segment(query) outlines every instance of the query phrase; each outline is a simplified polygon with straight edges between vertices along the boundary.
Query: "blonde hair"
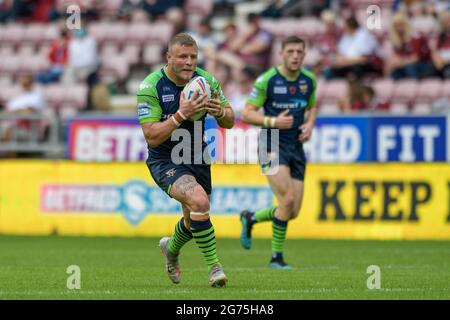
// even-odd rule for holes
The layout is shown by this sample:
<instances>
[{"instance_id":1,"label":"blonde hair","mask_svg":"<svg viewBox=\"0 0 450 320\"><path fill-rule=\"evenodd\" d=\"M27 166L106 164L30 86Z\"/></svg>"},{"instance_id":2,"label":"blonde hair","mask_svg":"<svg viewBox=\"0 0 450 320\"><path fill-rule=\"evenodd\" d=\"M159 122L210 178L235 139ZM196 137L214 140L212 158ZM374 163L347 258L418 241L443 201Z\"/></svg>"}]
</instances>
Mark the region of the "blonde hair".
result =
<instances>
[{"instance_id":1,"label":"blonde hair","mask_svg":"<svg viewBox=\"0 0 450 320\"><path fill-rule=\"evenodd\" d=\"M399 47L403 44L403 40L406 40L410 38L412 33L412 28L410 23L406 15L402 13L398 13L393 16L391 24L390 33L390 37L391 41L394 46L395 47ZM401 37L395 29L395 24L400 22L405 25L405 33L404 38L401 38Z\"/></svg>"}]
</instances>

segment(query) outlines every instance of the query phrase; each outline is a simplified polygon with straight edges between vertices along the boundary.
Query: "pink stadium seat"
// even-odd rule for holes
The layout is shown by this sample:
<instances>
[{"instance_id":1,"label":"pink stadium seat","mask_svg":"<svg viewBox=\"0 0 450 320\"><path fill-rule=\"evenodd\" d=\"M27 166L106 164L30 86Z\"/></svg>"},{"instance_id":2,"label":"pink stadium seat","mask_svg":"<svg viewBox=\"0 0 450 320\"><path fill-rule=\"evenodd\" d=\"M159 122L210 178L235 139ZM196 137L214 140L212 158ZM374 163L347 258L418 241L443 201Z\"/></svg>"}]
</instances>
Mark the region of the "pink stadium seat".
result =
<instances>
[{"instance_id":1,"label":"pink stadium seat","mask_svg":"<svg viewBox=\"0 0 450 320\"><path fill-rule=\"evenodd\" d=\"M117 55L115 56L109 56L102 60L102 64L101 68L103 73L111 73L119 79L122 80L126 78L128 76L129 72L129 64L126 56L122 55Z\"/></svg>"},{"instance_id":2,"label":"pink stadium seat","mask_svg":"<svg viewBox=\"0 0 450 320\"><path fill-rule=\"evenodd\" d=\"M441 88L441 92L440 94L441 96L450 98L450 79L448 79L444 81Z\"/></svg>"},{"instance_id":3,"label":"pink stadium seat","mask_svg":"<svg viewBox=\"0 0 450 320\"><path fill-rule=\"evenodd\" d=\"M332 81L328 81L324 91L323 101L335 101L340 98L348 92L348 85L346 81L344 80L330 80Z\"/></svg>"},{"instance_id":4,"label":"pink stadium seat","mask_svg":"<svg viewBox=\"0 0 450 320\"><path fill-rule=\"evenodd\" d=\"M15 45L21 43L23 40L25 32L25 26L21 24L18 24L15 23L11 24L7 24L3 29L3 37L2 42L5 43L9 43Z\"/></svg>"},{"instance_id":5,"label":"pink stadium seat","mask_svg":"<svg viewBox=\"0 0 450 320\"><path fill-rule=\"evenodd\" d=\"M403 115L408 113L409 111L409 109L408 104L400 102L395 102L391 104L390 109L390 113L396 115Z\"/></svg>"},{"instance_id":6,"label":"pink stadium seat","mask_svg":"<svg viewBox=\"0 0 450 320\"><path fill-rule=\"evenodd\" d=\"M430 103L415 103L412 108L412 113L418 115L428 115L432 113L432 108Z\"/></svg>"},{"instance_id":7,"label":"pink stadium seat","mask_svg":"<svg viewBox=\"0 0 450 320\"><path fill-rule=\"evenodd\" d=\"M51 84L44 87L44 92L43 90L45 100L48 102L49 106L55 109L58 109L66 98L67 96L67 92L68 92L64 86L60 84Z\"/></svg>"},{"instance_id":8,"label":"pink stadium seat","mask_svg":"<svg viewBox=\"0 0 450 320\"><path fill-rule=\"evenodd\" d=\"M416 17L412 18L411 23L412 29L415 31L422 33L426 35L434 34L438 32L438 26L437 22L435 18L431 16L418 16L420 17Z\"/></svg>"},{"instance_id":9,"label":"pink stadium seat","mask_svg":"<svg viewBox=\"0 0 450 320\"><path fill-rule=\"evenodd\" d=\"M328 102L326 103L320 104L320 105L318 109L319 113L323 115L336 115L340 113L340 110L337 104L332 102Z\"/></svg>"},{"instance_id":10,"label":"pink stadium seat","mask_svg":"<svg viewBox=\"0 0 450 320\"><path fill-rule=\"evenodd\" d=\"M8 74L12 76L17 74L19 72L21 63L21 59L19 56L15 55L7 55L2 57L0 60L0 72L2 72Z\"/></svg>"},{"instance_id":11,"label":"pink stadium seat","mask_svg":"<svg viewBox=\"0 0 450 320\"><path fill-rule=\"evenodd\" d=\"M430 103L437 98L438 98L441 92L443 84L442 80L438 78L434 79L427 79L423 80L420 82L417 94L416 101L419 102L426 103Z\"/></svg>"},{"instance_id":12,"label":"pink stadium seat","mask_svg":"<svg viewBox=\"0 0 450 320\"><path fill-rule=\"evenodd\" d=\"M157 64L161 62L163 58L163 54L162 51L163 49L161 45L157 44L149 44L144 48L143 55L143 61L145 64L152 65Z\"/></svg>"},{"instance_id":13,"label":"pink stadium seat","mask_svg":"<svg viewBox=\"0 0 450 320\"><path fill-rule=\"evenodd\" d=\"M45 33L47 29L47 28L45 24L37 23L32 23L28 25L27 24L23 38L23 41L27 43L38 44L45 40Z\"/></svg>"},{"instance_id":14,"label":"pink stadium seat","mask_svg":"<svg viewBox=\"0 0 450 320\"><path fill-rule=\"evenodd\" d=\"M109 23L101 22L99 23L93 23L88 27L88 31L90 35L91 35L96 39L98 44L101 45L108 37L109 29L111 25Z\"/></svg>"},{"instance_id":15,"label":"pink stadium seat","mask_svg":"<svg viewBox=\"0 0 450 320\"><path fill-rule=\"evenodd\" d=\"M159 41L161 43L166 44L170 39L172 35L173 31L173 25L167 21L158 21L152 25L152 32L150 35L150 39L154 39Z\"/></svg>"},{"instance_id":16,"label":"pink stadium seat","mask_svg":"<svg viewBox=\"0 0 450 320\"><path fill-rule=\"evenodd\" d=\"M19 95L23 90L21 86L17 84L10 86L0 86L0 101L6 103L13 98Z\"/></svg>"},{"instance_id":17,"label":"pink stadium seat","mask_svg":"<svg viewBox=\"0 0 450 320\"><path fill-rule=\"evenodd\" d=\"M84 84L75 84L66 89L68 93L66 101L72 104L78 109L83 109L85 106L87 102L87 98L88 90L87 86Z\"/></svg>"},{"instance_id":18,"label":"pink stadium seat","mask_svg":"<svg viewBox=\"0 0 450 320\"><path fill-rule=\"evenodd\" d=\"M123 49L122 53L126 56L129 64L135 64L139 63L140 57L140 52L141 48L139 45L135 44L126 44Z\"/></svg>"},{"instance_id":19,"label":"pink stadium seat","mask_svg":"<svg viewBox=\"0 0 450 320\"><path fill-rule=\"evenodd\" d=\"M43 32L44 32L44 39L47 43L52 41L58 38L59 34L58 24L48 24L45 28Z\"/></svg>"},{"instance_id":20,"label":"pink stadium seat","mask_svg":"<svg viewBox=\"0 0 450 320\"><path fill-rule=\"evenodd\" d=\"M124 42L126 40L127 34L127 23L120 22L116 22L111 24L107 25L106 32L105 36L103 40L108 41L109 41L120 44Z\"/></svg>"},{"instance_id":21,"label":"pink stadium seat","mask_svg":"<svg viewBox=\"0 0 450 320\"><path fill-rule=\"evenodd\" d=\"M413 102L415 100L418 90L418 83L416 80L410 79L406 79L408 80L401 80L397 81L394 83L395 85L393 94L392 99L394 102L399 102L408 104Z\"/></svg>"},{"instance_id":22,"label":"pink stadium seat","mask_svg":"<svg viewBox=\"0 0 450 320\"><path fill-rule=\"evenodd\" d=\"M150 41L154 35L151 35L154 31L153 27L148 23L132 23L128 25L127 32L127 36L128 42L132 42L136 43L141 44L141 45Z\"/></svg>"},{"instance_id":23,"label":"pink stadium seat","mask_svg":"<svg viewBox=\"0 0 450 320\"><path fill-rule=\"evenodd\" d=\"M394 88L394 83L391 79L387 78L383 79L375 80L373 84L373 87L375 91L378 98L384 101L389 101L391 98L393 94Z\"/></svg>"},{"instance_id":24,"label":"pink stadium seat","mask_svg":"<svg viewBox=\"0 0 450 320\"><path fill-rule=\"evenodd\" d=\"M187 0L185 3L184 7L184 11L188 13L199 11L201 12L203 16L207 16L212 12L213 6L213 0Z\"/></svg>"}]
</instances>

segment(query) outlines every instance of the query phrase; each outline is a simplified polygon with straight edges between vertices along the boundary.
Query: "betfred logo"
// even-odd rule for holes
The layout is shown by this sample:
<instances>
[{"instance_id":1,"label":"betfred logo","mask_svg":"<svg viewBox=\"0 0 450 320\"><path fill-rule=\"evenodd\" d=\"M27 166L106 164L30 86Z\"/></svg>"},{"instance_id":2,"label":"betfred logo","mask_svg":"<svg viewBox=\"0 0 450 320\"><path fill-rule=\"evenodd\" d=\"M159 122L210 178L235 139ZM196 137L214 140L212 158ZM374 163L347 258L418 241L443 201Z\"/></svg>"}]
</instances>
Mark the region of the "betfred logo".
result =
<instances>
[{"instance_id":1,"label":"betfred logo","mask_svg":"<svg viewBox=\"0 0 450 320\"><path fill-rule=\"evenodd\" d=\"M149 213L164 213L171 214L181 212L181 206L177 201L169 197L158 187L149 185L143 181L134 180L122 185L89 185L49 184L41 187L41 212L52 214L68 213L93 214L118 213L123 215L130 225L137 226ZM211 195L211 212L226 214L235 214L244 209L255 211L262 208L272 206L272 195L269 187L215 187Z\"/></svg>"}]
</instances>

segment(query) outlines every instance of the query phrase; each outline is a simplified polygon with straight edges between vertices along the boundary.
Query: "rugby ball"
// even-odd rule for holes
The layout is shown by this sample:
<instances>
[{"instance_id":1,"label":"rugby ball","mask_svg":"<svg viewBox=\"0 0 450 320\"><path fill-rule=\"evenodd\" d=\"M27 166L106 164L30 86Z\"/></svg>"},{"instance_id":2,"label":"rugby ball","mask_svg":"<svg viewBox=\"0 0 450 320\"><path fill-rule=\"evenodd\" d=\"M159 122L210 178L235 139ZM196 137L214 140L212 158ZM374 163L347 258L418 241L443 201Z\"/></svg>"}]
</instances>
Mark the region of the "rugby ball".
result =
<instances>
[{"instance_id":1,"label":"rugby ball","mask_svg":"<svg viewBox=\"0 0 450 320\"><path fill-rule=\"evenodd\" d=\"M192 78L189 83L186 84L183 90L186 99L190 100L194 94L195 91L198 91L198 94L207 95L208 98L211 98L211 90L210 86L208 82L204 77L200 76L195 76L197 77ZM207 112L206 110L202 110L192 115L187 119L194 121L201 119Z\"/></svg>"}]
</instances>

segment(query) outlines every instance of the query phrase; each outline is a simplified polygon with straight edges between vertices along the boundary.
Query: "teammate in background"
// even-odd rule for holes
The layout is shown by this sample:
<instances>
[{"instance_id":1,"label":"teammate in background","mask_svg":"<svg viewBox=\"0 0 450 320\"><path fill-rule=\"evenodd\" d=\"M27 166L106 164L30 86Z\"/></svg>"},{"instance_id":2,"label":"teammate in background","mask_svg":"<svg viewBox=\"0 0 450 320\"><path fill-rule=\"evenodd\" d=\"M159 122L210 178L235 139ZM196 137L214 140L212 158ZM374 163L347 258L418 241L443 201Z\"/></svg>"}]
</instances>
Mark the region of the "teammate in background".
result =
<instances>
[{"instance_id":1,"label":"teammate in background","mask_svg":"<svg viewBox=\"0 0 450 320\"><path fill-rule=\"evenodd\" d=\"M145 78L137 92L138 110L139 120L148 145L148 154L147 165L154 180L163 191L181 203L183 211L183 217L176 225L172 237L163 237L159 244L162 252L166 259L166 271L172 282L176 284L180 282L179 253L184 244L194 238L199 248L202 252L209 269L209 282L212 286L221 287L226 284L227 278L223 270L216 252L216 242L214 228L209 218L211 186L210 163L203 158L203 152L207 146L204 141L190 141L190 163L175 164L171 155L173 148L179 143L171 139L172 135L178 128L186 129L194 137L194 122L187 120L190 116L205 108L207 112L216 118L219 125L224 128L232 128L234 124L234 112L222 92L220 85L212 75L197 67L198 48L194 39L187 34L181 33L174 36L170 41L166 55L167 63L161 70L153 72ZM213 100L196 92L189 101L182 92L183 88L193 77L198 75L205 77L209 83L214 94ZM202 154L193 154L194 144L201 144ZM204 120L205 116L200 120L202 124L202 139L204 131ZM197 157L201 157L200 163Z\"/></svg>"},{"instance_id":2,"label":"teammate in background","mask_svg":"<svg viewBox=\"0 0 450 320\"><path fill-rule=\"evenodd\" d=\"M269 144L271 129L265 142L260 138L259 147L263 148L267 147L269 158L279 160L276 169L263 164L262 171L267 174L268 180L278 202L278 206L267 208L254 212L244 210L240 216L242 227L240 239L242 245L246 250L251 248L251 234L253 226L257 223L267 221L272 221L272 257L269 266L276 269L292 269L283 259L283 249L285 241L288 221L297 217L300 210L303 196L306 159L303 148L303 144L310 139L313 127L317 116L316 99L316 80L313 74L301 67L305 56L305 41L295 36L291 36L283 39L281 53L283 61L281 65L271 68L261 75L255 82L253 90L248 99L242 114L243 121L248 123L266 128L274 128L279 129L279 152L274 152L275 148ZM260 112L262 107L264 114Z\"/></svg>"}]
</instances>

